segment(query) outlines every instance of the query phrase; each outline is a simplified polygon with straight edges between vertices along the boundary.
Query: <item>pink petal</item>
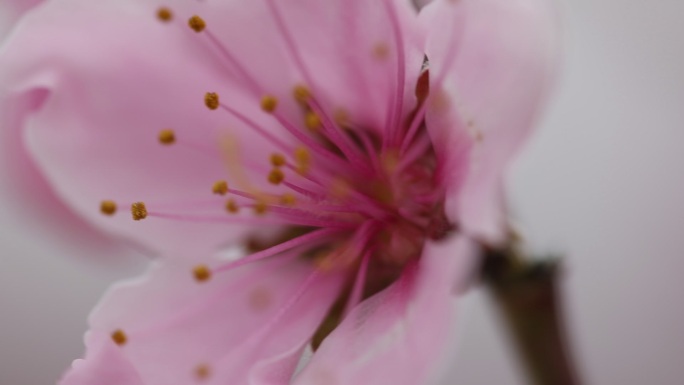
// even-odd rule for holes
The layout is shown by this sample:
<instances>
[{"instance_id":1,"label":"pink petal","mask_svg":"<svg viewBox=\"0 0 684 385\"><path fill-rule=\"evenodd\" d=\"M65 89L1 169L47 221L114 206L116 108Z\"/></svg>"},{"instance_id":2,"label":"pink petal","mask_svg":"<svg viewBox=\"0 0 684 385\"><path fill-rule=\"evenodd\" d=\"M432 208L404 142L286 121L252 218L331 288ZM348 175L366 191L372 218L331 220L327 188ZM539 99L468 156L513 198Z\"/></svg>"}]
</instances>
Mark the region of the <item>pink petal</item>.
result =
<instances>
[{"instance_id":1,"label":"pink petal","mask_svg":"<svg viewBox=\"0 0 684 385\"><path fill-rule=\"evenodd\" d=\"M556 54L556 30L551 8L547 0L464 0L460 1L436 0L421 11L420 18L430 31L426 51L430 61L432 103L427 115L428 127L435 136L442 138L446 135L451 137L440 151L445 152L454 146L468 147L464 132L476 140L483 139L474 148L468 178L458 201L454 202L463 226L471 232L494 239L498 238L502 229L503 213L501 194L502 174L531 131L549 90L553 78Z\"/></svg>"},{"instance_id":2,"label":"pink petal","mask_svg":"<svg viewBox=\"0 0 684 385\"><path fill-rule=\"evenodd\" d=\"M125 344L117 347L138 374L145 385L168 385L246 383L247 378L264 378L264 383L273 383L275 374L294 370L299 355L337 295L343 278L335 274L321 275L309 266L290 259L249 266L228 272L215 273L208 282L196 282L191 273L193 268L182 260L173 260L157 266L143 279L113 288L90 317L91 332L108 336L116 330L122 330L127 338ZM77 365L69 376L77 377L82 369ZM101 363L90 362L84 368L105 366ZM98 355L88 354L85 362L99 359ZM214 260L208 262L211 266L221 262ZM205 376L196 372L202 366Z\"/></svg>"},{"instance_id":3,"label":"pink petal","mask_svg":"<svg viewBox=\"0 0 684 385\"><path fill-rule=\"evenodd\" d=\"M88 354L85 359L77 360L72 364L72 369L66 373L59 383L59 385L88 385L92 384L105 385L146 385L142 381L131 363L127 360L119 347L114 344L108 334L98 333L92 333L86 336L86 341L88 348Z\"/></svg>"},{"instance_id":4,"label":"pink petal","mask_svg":"<svg viewBox=\"0 0 684 385\"><path fill-rule=\"evenodd\" d=\"M29 15L5 48L0 66L0 80L11 92L10 97L15 99L38 93L42 103L24 111L24 140L31 154L59 196L78 213L97 226L161 252L179 254L204 253L229 240L241 237L249 229L241 225L237 226L153 220L133 224L126 206L140 200L155 203L212 199L211 186L217 180L227 178L216 129L234 124L232 118L208 110L203 104L203 94L221 80L223 72L189 28L161 23L155 17L157 5L151 3L113 1L93 2L58 0L49 3ZM239 132L246 152L251 153L250 145L262 150L262 162L267 164L271 147L258 140L250 140L255 134ZM168 149L157 142L157 134L163 128L174 128L180 145ZM118 202L121 210L113 219L99 214L99 203L107 198ZM211 209L223 214L223 203L220 199ZM184 141L203 148L198 152L180 144ZM189 10L179 9L180 14L192 14ZM240 98L232 99L240 109Z\"/></svg>"},{"instance_id":5,"label":"pink petal","mask_svg":"<svg viewBox=\"0 0 684 385\"><path fill-rule=\"evenodd\" d=\"M43 2L42 0L4 0L0 2L0 42L4 36L9 33L14 24L22 17L22 15L34 7Z\"/></svg>"},{"instance_id":6,"label":"pink petal","mask_svg":"<svg viewBox=\"0 0 684 385\"><path fill-rule=\"evenodd\" d=\"M0 97L0 143L0 193L7 211L5 215L17 218L17 226L26 226L35 238L39 238L62 250L66 254L81 258L120 259L123 249L110 238L97 231L69 208L56 195L26 150L22 135L23 118L42 100L43 94L38 91L8 100Z\"/></svg>"},{"instance_id":7,"label":"pink petal","mask_svg":"<svg viewBox=\"0 0 684 385\"><path fill-rule=\"evenodd\" d=\"M453 316L455 300L453 292L453 282L466 272L472 251L464 237L455 237L443 243L428 245L419 264L389 288L359 305L348 317L323 343L304 370L295 380L295 385L315 385L319 384L340 385L373 384L411 385L425 384L442 360L455 325Z\"/></svg>"}]
</instances>

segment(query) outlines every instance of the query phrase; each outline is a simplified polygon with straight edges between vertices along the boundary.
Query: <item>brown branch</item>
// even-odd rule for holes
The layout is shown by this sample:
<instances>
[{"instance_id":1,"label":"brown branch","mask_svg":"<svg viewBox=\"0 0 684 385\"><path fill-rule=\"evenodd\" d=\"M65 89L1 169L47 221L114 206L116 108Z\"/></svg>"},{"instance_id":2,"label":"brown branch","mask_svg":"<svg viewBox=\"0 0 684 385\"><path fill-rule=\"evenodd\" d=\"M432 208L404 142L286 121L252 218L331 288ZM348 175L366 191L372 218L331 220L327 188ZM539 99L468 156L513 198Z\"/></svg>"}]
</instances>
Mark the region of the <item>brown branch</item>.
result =
<instances>
[{"instance_id":1,"label":"brown branch","mask_svg":"<svg viewBox=\"0 0 684 385\"><path fill-rule=\"evenodd\" d=\"M559 262L556 258L542 261L523 260L514 245L513 246L501 249L484 248L482 272L484 281L487 285L497 306L503 323L518 354L520 361L529 377L531 385L580 385L578 375L569 350L564 323L562 298L557 287L562 276Z\"/></svg>"}]
</instances>

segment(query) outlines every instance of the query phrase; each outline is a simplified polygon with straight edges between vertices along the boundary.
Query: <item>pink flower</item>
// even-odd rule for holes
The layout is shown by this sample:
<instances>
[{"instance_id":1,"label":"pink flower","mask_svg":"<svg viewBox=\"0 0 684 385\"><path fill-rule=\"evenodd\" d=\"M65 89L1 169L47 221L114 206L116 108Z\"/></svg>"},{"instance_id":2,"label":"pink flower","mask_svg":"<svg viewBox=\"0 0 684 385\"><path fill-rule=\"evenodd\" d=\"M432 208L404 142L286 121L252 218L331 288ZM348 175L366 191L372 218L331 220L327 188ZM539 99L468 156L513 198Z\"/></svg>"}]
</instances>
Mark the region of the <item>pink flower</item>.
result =
<instances>
[{"instance_id":1,"label":"pink flower","mask_svg":"<svg viewBox=\"0 0 684 385\"><path fill-rule=\"evenodd\" d=\"M55 0L30 16L1 54L0 81L11 99L34 94L36 103L20 111L26 117L25 138L31 154L61 198L94 225L164 256L144 279L114 287L91 316L86 359L77 361L61 381L63 385L273 384L423 384L431 377L446 348L452 328L454 287L468 277L473 237L496 241L502 234L501 181L503 170L528 134L549 85L553 63L553 25L543 0L436 0L418 13L401 0L261 0L212 2L100 0ZM252 239L254 252L234 261L216 253L227 245L242 245ZM318 350L292 380L293 372L312 337ZM119 208L130 205L135 222Z\"/></svg>"}]
</instances>

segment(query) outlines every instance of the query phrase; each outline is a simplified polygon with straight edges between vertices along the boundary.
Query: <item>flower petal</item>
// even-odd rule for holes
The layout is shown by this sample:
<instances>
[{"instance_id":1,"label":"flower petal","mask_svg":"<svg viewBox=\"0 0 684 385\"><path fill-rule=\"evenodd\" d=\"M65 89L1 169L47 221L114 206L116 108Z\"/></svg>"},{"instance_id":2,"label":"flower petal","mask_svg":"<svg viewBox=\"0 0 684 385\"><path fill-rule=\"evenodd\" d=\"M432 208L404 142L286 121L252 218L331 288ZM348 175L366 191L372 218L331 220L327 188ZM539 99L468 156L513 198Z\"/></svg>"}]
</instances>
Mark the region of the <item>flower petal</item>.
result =
<instances>
[{"instance_id":1,"label":"flower petal","mask_svg":"<svg viewBox=\"0 0 684 385\"><path fill-rule=\"evenodd\" d=\"M472 251L467 241L462 237L455 237L443 243L428 245L417 268L407 271L401 279L384 291L360 304L322 344L309 363L295 380L296 385L330 384L335 385L375 384L413 385L426 383L443 357L454 325L453 320L454 303L453 284L466 270Z\"/></svg>"},{"instance_id":2,"label":"flower petal","mask_svg":"<svg viewBox=\"0 0 684 385\"><path fill-rule=\"evenodd\" d=\"M11 29L15 23L19 20L22 15L32 8L43 2L42 0L5 0L0 3L0 42Z\"/></svg>"},{"instance_id":3,"label":"flower petal","mask_svg":"<svg viewBox=\"0 0 684 385\"><path fill-rule=\"evenodd\" d=\"M102 228L140 243L158 252L178 254L204 253L214 250L217 245L242 236L250 227L148 220L143 223L132 223L126 207L139 199L150 204L178 201L212 200L211 185L228 174L216 132L220 128L233 123L226 116L207 110L202 101L204 93L222 78L223 71L189 28L162 23L155 18L156 6L153 2L115 1L90 2L71 0L55 0L29 14L4 49L0 66L0 81L11 98L18 99L34 93L42 94L40 103L25 111L23 136L30 153L60 196L83 217ZM262 150L265 165L272 147L262 141L251 141L255 134L240 132L240 139L248 153L255 146ZM157 142L158 132L166 128L175 128L179 145L166 148ZM121 212L111 219L99 213L100 201L110 199L117 201ZM222 200L209 208L216 213L224 213ZM233 98L237 108L241 107L240 98Z\"/></svg>"},{"instance_id":4,"label":"flower petal","mask_svg":"<svg viewBox=\"0 0 684 385\"><path fill-rule=\"evenodd\" d=\"M269 262L215 274L206 282L195 282L192 276L192 267L183 260L170 260L155 266L144 279L115 287L106 296L90 317L91 333L109 336L120 344L117 348L138 374L145 385L184 385L199 382L210 384L245 383L251 377L272 381L276 371L293 370L300 356L296 353L303 349L340 290L343 277L333 274L325 274L300 261L278 259ZM88 354L85 361L89 364L75 366L66 378L77 378L79 371L107 366L101 363L88 361L101 359L97 354ZM211 266L220 262L214 260L207 263Z\"/></svg>"},{"instance_id":5,"label":"flower petal","mask_svg":"<svg viewBox=\"0 0 684 385\"><path fill-rule=\"evenodd\" d=\"M59 382L60 385L88 385L92 384L107 385L146 385L142 381L132 365L125 357L121 350L109 337L109 335L101 333L91 333L85 337L88 348L88 354L86 358L74 361L72 368Z\"/></svg>"},{"instance_id":6,"label":"flower petal","mask_svg":"<svg viewBox=\"0 0 684 385\"><path fill-rule=\"evenodd\" d=\"M462 133L469 132L472 141L478 142L472 153L472 165L460 199L455 204L464 227L474 233L494 239L498 238L502 229L503 213L501 194L502 173L530 133L549 90L554 74L556 54L556 30L549 1L543 0L435 0L421 11L420 18L429 31L426 53L430 61L432 100L427 115L427 122L432 134L441 138L451 135L440 150L443 154L452 150L454 146L469 147Z\"/></svg>"}]
</instances>

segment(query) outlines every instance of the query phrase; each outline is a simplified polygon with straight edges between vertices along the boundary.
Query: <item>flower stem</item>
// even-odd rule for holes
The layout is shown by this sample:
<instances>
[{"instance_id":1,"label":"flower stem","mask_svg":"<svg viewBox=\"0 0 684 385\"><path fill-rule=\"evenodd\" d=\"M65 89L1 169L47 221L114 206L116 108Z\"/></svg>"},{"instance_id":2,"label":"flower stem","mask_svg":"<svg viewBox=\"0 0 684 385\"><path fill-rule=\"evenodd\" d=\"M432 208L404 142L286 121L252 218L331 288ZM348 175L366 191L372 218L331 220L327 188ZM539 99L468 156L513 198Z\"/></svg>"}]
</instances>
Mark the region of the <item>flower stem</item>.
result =
<instances>
[{"instance_id":1,"label":"flower stem","mask_svg":"<svg viewBox=\"0 0 684 385\"><path fill-rule=\"evenodd\" d=\"M538 385L579 385L580 381L567 342L563 313L564 308L558 286L562 275L558 259L534 260L522 257L518 249L514 246L501 249L495 248L484 248L482 271L484 281L489 288L502 320L531 384Z\"/></svg>"}]
</instances>

